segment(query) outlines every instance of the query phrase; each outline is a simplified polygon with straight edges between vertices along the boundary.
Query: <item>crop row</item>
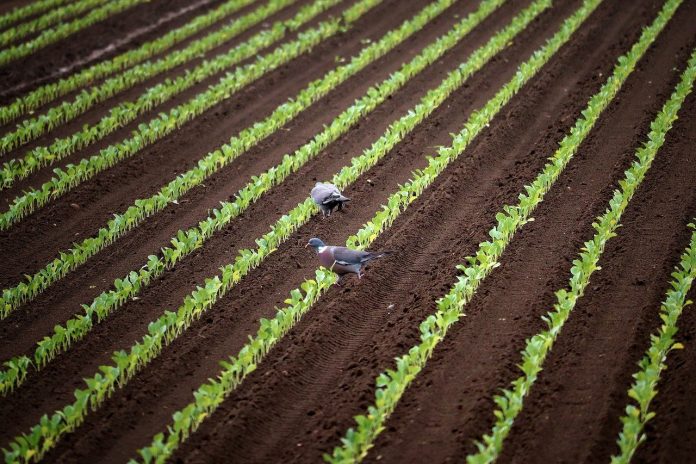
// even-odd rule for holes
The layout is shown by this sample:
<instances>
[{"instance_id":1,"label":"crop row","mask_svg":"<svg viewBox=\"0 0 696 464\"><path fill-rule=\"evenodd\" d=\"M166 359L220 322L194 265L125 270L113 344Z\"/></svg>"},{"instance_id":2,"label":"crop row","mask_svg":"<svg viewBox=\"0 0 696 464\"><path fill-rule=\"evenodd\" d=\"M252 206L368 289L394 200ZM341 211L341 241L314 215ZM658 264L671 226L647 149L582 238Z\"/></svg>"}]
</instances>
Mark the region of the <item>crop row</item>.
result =
<instances>
[{"instance_id":1,"label":"crop row","mask_svg":"<svg viewBox=\"0 0 696 464\"><path fill-rule=\"evenodd\" d=\"M374 439L383 429L384 423L411 382L423 368L435 347L446 335L448 328L461 317L463 308L472 298L481 281L499 264L498 260L518 229L530 220L531 213L558 178L594 125L602 112L614 98L639 59L672 15L680 2L667 2L660 15L627 55L621 57L610 79L590 101L582 116L561 143L560 147L533 183L525 188L526 194L520 194L520 203L515 207L506 206L495 216L499 224L488 233L493 240L481 243L475 256L467 258L469 266L458 266L463 273L447 295L436 302L439 310L420 325L421 343L411 348L407 354L396 359L396 370L388 370L377 377L376 403L369 407L367 414L356 417L357 430L351 429L342 440L343 446L335 449L333 456L326 456L332 462L344 462L363 459ZM492 462L496 459L517 412L521 409L522 398L529 390L532 383L523 378L513 382L514 391L507 391L495 397L495 402L500 408L495 415L497 419L493 433L484 437L484 443L479 444L479 452L467 458L470 463ZM536 356L548 340L540 335L531 340L526 353ZM521 369L532 378L541 368L525 356ZM574 280L593 269L592 265L575 261L573 272ZM627 172L627 179L634 179L635 172ZM571 296L563 301L575 301ZM590 249L591 245L589 241L585 248ZM549 320L558 318L550 315ZM551 331L557 332L555 325Z\"/></svg>"},{"instance_id":2,"label":"crop row","mask_svg":"<svg viewBox=\"0 0 696 464\"><path fill-rule=\"evenodd\" d=\"M4 135L0 140L0 152L4 153L30 141L84 113L97 104L139 83L191 60L231 39L297 0L270 0L267 4L196 41L181 50L176 50L164 57L152 62L146 62L125 71L88 90L84 90L71 101L65 101L36 117L22 121L15 130ZM66 138L57 140L51 147L29 153L30 161L34 159L39 166L56 161L112 132L191 86L249 57L283 37L290 31L294 31L314 16L306 12L299 19L276 23L271 31L261 32L237 47L210 60L206 60L175 79L168 79L158 85L146 89L136 101L126 101L111 109L107 115L95 126L90 126ZM343 0L315 2L315 7L307 10L316 10L315 15ZM24 172L11 172L17 177ZM5 175L3 184L11 179Z\"/></svg>"},{"instance_id":3,"label":"crop row","mask_svg":"<svg viewBox=\"0 0 696 464\"><path fill-rule=\"evenodd\" d=\"M125 101L114 107L96 124L83 126L79 131L66 137L57 139L49 146L37 146L20 159L14 159L4 163L0 174L1 188L9 187L15 180L24 178L43 166L52 164L89 145L133 121L138 117L206 79L256 55L259 51L282 39L289 33L295 31L329 8L343 0L317 0L301 9L292 19L276 22L272 28L262 31L228 51L208 60L178 76L147 89L134 101ZM84 91L72 101L61 104L10 134L0 142L7 142L6 147L27 141L58 124L78 116L96 104L131 86L165 70L170 69L198 56L203 52L245 31L296 0L273 0L225 27L196 42L153 63L146 62L110 79L89 91ZM247 79L258 76L258 72Z\"/></svg>"},{"instance_id":4,"label":"crop row","mask_svg":"<svg viewBox=\"0 0 696 464\"><path fill-rule=\"evenodd\" d=\"M105 3L108 0L81 0L81 1L67 5L63 7L55 9L33 20L18 25L8 29L0 33L0 46L4 46L25 36L42 30L68 18L76 16L88 10Z\"/></svg>"},{"instance_id":5,"label":"crop row","mask_svg":"<svg viewBox=\"0 0 696 464\"><path fill-rule=\"evenodd\" d=\"M199 387L194 393L195 401L173 415L173 423L168 428L167 434L161 433L155 436L151 445L138 451L145 462L163 462L217 407L256 367L270 350L311 308L318 299L336 280L335 274L320 267L316 272L316 279L308 279L290 293L290 298L286 300L287 307L279 310L273 320L261 319L257 333L236 355L221 363L223 370L218 376ZM500 32L487 44L472 54L468 61L449 74L440 86L428 92L417 106L390 127L387 131L363 156L375 157L373 152L377 147L382 154L389 150L442 103L450 94L464 83L466 76L482 66L481 57L490 53L491 57L505 46L539 14L551 5L549 1L538 0L517 16L510 25ZM388 198L386 206L376 213L375 217L348 240L348 245L362 249L368 247L403 212L446 167L447 161L432 159L426 169L414 172L414 179L408 182ZM331 180L343 189L347 184L344 174L348 172L345 168ZM297 207L311 208L311 198ZM469 67L468 73L461 74Z\"/></svg>"},{"instance_id":6,"label":"crop row","mask_svg":"<svg viewBox=\"0 0 696 464\"><path fill-rule=\"evenodd\" d=\"M313 28L299 33L296 40L284 43L266 55L260 56L253 62L237 68L220 79L218 83L184 103L172 109L166 114L162 113L147 123L141 123L131 137L103 149L96 155L83 159L77 164L67 164L64 169L57 168L53 170L57 175L43 184L40 189L30 188L22 195L14 199L8 210L0 214L0 230L8 228L28 214L83 182L138 152L143 148L159 140L214 106L227 99L242 88L282 65L311 50L325 40L343 31L362 15L366 10L379 4L383 0L361 0L359 3L347 9L341 17L323 21ZM280 125L283 117L277 116L274 123Z\"/></svg>"},{"instance_id":7,"label":"crop row","mask_svg":"<svg viewBox=\"0 0 696 464\"><path fill-rule=\"evenodd\" d=\"M131 137L103 149L96 155L83 159L77 164L67 164L64 169L57 168L53 170L57 175L43 184L40 189L29 189L22 195L14 199L9 209L0 214L0 230L6 229L31 212L102 171L111 167L171 133L207 110L225 100L245 86L282 65L303 54L308 52L325 40L335 35L354 22L345 13L342 18L333 18L322 22L315 27L300 33L296 40L284 43L266 55L260 56L253 62L237 68L220 79L218 83L180 105L146 123L141 123ZM383 0L361 0L359 8L351 7L348 11L360 11L366 5L373 7Z\"/></svg>"},{"instance_id":8,"label":"crop row","mask_svg":"<svg viewBox=\"0 0 696 464\"><path fill-rule=\"evenodd\" d=\"M678 329L677 323L685 307L693 302L686 299L696 276L696 223L691 223L687 226L693 230L690 242L681 257L680 262L672 274L673 280L670 282L666 297L660 308L660 317L662 324L657 332L650 337L651 343L646 353L639 363L640 370L633 374L634 381L627 394L636 403L626 405L625 414L621 419L623 426L618 438L619 454L612 457L612 464L628 464L640 444L646 440L645 426L656 414L649 409L652 401L657 394L657 386L662 372L667 367L665 363L669 352L675 349L682 349L683 345L675 340Z\"/></svg>"},{"instance_id":9,"label":"crop row","mask_svg":"<svg viewBox=\"0 0 696 464\"><path fill-rule=\"evenodd\" d=\"M164 36L141 45L137 48L123 53L111 59L102 61L59 81L42 86L17 99L9 105L0 107L0 124L5 124L58 98L100 79L139 63L159 53L164 52L180 42L243 8L255 0L228 0L213 10L197 17L180 27L167 32Z\"/></svg>"},{"instance_id":10,"label":"crop row","mask_svg":"<svg viewBox=\"0 0 696 464\"><path fill-rule=\"evenodd\" d=\"M25 18L41 13L50 9L56 8L65 3L72 0L36 0L24 6L15 8L9 12L0 16L0 28L4 28Z\"/></svg>"},{"instance_id":11,"label":"crop row","mask_svg":"<svg viewBox=\"0 0 696 464\"><path fill-rule=\"evenodd\" d=\"M44 47L52 43L65 38L87 27L138 4L151 1L149 0L116 0L94 10L84 16L67 23L61 24L53 28L44 30L40 35L29 41L1 50L0 51L0 67L10 62L31 54Z\"/></svg>"},{"instance_id":12,"label":"crop row","mask_svg":"<svg viewBox=\"0 0 696 464\"><path fill-rule=\"evenodd\" d=\"M423 51L381 83L369 89L366 94L345 110L309 142L290 155L285 155L280 164L257 176L238 192L233 202L224 202L196 227L180 232L171 240L172 247L162 248L162 257L150 256L147 263L137 271L133 271L115 282L114 288L99 295L90 305L85 307L85 315L80 315L68 320L65 326L55 326L53 334L38 343L32 359L27 356L17 356L4 363L5 371L0 372L0 392L6 392L22 383L31 365L41 368L58 354L64 351L77 340L84 338L95 322L100 322L112 312L137 294L153 280L204 244L206 240L240 214L264 194L321 153L324 148L337 139L420 72L450 49L501 4L505 0L485 0L479 9L460 22L447 34L426 47ZM479 67L493 55L497 49L491 48ZM501 39L499 48L507 42Z\"/></svg>"},{"instance_id":13,"label":"crop row","mask_svg":"<svg viewBox=\"0 0 696 464\"><path fill-rule=\"evenodd\" d=\"M160 211L235 159L260 141L269 136L347 79L396 46L401 32L392 30L393 39L376 42L363 50L358 58L353 59L348 65L336 68L323 78L311 84L294 99L280 106L267 118L244 130L226 144L199 160L194 168L178 176L162 188L157 194L145 199L139 199L123 213L115 215L95 236L86 239L67 251L62 252L42 269L14 287L5 289L0 300L0 319L5 317L18 306L30 300L95 254L138 225L146 218ZM344 12L344 20L349 24L379 2L375 0L363 0ZM455 0L441 0L436 3L441 11Z\"/></svg>"},{"instance_id":14,"label":"crop row","mask_svg":"<svg viewBox=\"0 0 696 464\"><path fill-rule=\"evenodd\" d=\"M117 388L123 385L144 366L158 356L164 346L169 344L184 331L247 273L255 267L296 229L295 224L305 224L317 210L311 198L301 204L289 215L284 215L267 235L255 241L259 246L258 251L242 250L233 263L223 267L220 275L205 280L205 284L186 297L183 303L176 312L169 311L148 326L148 334L139 342L130 348L129 352L123 351L116 352L113 357L114 364L110 366L101 366L98 373L86 380L87 388L74 391L76 401L50 416L44 415L39 422L29 433L18 437L10 446L11 450L5 450L6 460L10 462L24 462L38 459L56 443L63 434L73 430L82 423L89 409L96 409ZM357 60L368 61L381 50L392 48L409 36L438 14L445 2L441 0L427 6L411 20L407 21L398 28L389 32L379 41L366 47L352 62ZM359 160L354 160L352 166L342 169L342 177L355 179L369 168L370 158L366 154Z\"/></svg>"},{"instance_id":15,"label":"crop row","mask_svg":"<svg viewBox=\"0 0 696 464\"><path fill-rule=\"evenodd\" d=\"M506 205L495 216L497 224L489 233L491 240L480 243L476 255L466 258L467 265L457 266L462 273L448 293L436 302L437 310L420 324L420 343L409 349L408 353L396 358L396 369L388 369L376 378L375 403L368 407L366 414L356 416L357 427L348 430L340 446L335 448L332 455L326 455L325 460L332 462L350 462L362 460L365 456L411 382L425 366L435 348L445 337L448 329L462 316L464 306L470 301L482 282L499 264L498 260L517 231L531 220L531 214L559 177L600 114L585 110L582 117L561 143L560 147L536 178L519 196L520 202L514 206ZM602 0L586 0L581 7L566 20L558 31L540 51L535 52L527 62L521 65L518 74L469 122L463 133L462 140L481 131L486 121L485 116L498 111L509 98L512 90L521 88L570 37L599 4ZM601 92L597 95L604 99L610 95Z\"/></svg>"},{"instance_id":16,"label":"crop row","mask_svg":"<svg viewBox=\"0 0 696 464\"><path fill-rule=\"evenodd\" d=\"M199 160L194 168L178 176L166 185L156 194L148 198L136 200L124 213L115 215L95 236L84 240L66 252L61 252L59 256L42 269L14 287L3 290L3 295L0 301L0 318L4 318L19 305L31 299L105 247L114 242L117 238L138 225L141 221L163 209L253 146L276 131L349 77L356 73L373 60L386 53L389 49L380 49L376 43L362 51L361 58L353 60L348 65L337 68L323 78L311 84L294 99L281 105L267 118L246 129L218 149ZM321 32L331 25L331 31L337 31L342 22L349 25L370 9L377 5L381 0L362 0L343 12L343 21L335 20L320 25L315 31ZM274 53L281 55L286 51L284 46L278 48ZM304 42L291 42L288 46L295 48ZM391 42L386 42L388 48Z\"/></svg>"},{"instance_id":17,"label":"crop row","mask_svg":"<svg viewBox=\"0 0 696 464\"><path fill-rule=\"evenodd\" d=\"M495 460L502 450L503 443L514 423L515 419L523 407L524 400L531 390L544 363L571 312L589 284L592 273L599 269L598 263L608 240L615 236L622 215L643 179L666 136L686 95L691 91L695 74L694 61L682 76L682 81L651 125L652 129L648 136L648 140L636 153L637 159L625 173L625 178L619 182L620 188L613 192L613 196L605 213L595 219L592 225L596 232L590 241L585 242L578 258L573 261L570 271L571 276L568 289L560 289L555 294L557 300L552 310L542 317L548 328L529 339L522 353L522 361L519 365L523 375L514 380L509 387L493 398L497 408L494 413L496 419L491 432L483 436L483 441L478 444L479 451L468 458L469 464L489 462ZM668 1L663 10L665 18L656 20L656 23L664 21L656 30L660 31L680 2L676 1Z\"/></svg>"}]
</instances>

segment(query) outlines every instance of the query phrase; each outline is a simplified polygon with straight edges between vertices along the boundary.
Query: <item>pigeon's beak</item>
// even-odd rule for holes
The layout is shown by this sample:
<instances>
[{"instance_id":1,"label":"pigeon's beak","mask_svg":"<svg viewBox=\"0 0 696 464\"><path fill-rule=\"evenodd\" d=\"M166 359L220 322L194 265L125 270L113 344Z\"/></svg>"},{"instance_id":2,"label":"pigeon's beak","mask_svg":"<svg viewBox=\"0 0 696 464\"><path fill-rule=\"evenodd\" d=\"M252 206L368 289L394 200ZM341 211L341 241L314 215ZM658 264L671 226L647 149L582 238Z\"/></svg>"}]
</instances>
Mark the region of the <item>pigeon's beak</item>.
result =
<instances>
[{"instance_id":1,"label":"pigeon's beak","mask_svg":"<svg viewBox=\"0 0 696 464\"><path fill-rule=\"evenodd\" d=\"M307 248L310 244L308 243L303 247Z\"/></svg>"}]
</instances>

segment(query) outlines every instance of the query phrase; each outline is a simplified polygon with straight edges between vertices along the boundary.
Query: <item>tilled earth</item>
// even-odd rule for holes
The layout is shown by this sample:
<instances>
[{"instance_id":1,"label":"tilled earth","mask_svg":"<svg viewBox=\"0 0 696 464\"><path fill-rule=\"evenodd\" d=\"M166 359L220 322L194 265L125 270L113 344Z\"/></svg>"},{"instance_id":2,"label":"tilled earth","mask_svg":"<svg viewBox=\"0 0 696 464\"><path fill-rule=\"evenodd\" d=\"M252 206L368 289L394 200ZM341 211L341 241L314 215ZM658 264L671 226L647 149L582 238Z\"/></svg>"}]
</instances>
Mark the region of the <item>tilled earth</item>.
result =
<instances>
[{"instance_id":1,"label":"tilled earth","mask_svg":"<svg viewBox=\"0 0 696 464\"><path fill-rule=\"evenodd\" d=\"M434 301L456 281L456 265L464 263L494 224L496 211L513 202L539 171L612 70L617 58L626 52L662 7L657 0L605 0L540 73L514 97L480 136L372 246L394 252L370 266L365 276L332 288L173 457L175 462L317 462L337 444L355 417L374 401L374 378L419 339L419 322L435 311ZM493 424L493 396L519 375L517 367L525 340L544 328L541 316L552 308L555 291L567 285L571 263L593 232L591 221L602 213L661 106L673 90L696 42L696 1L686 0L648 51L528 224L515 236L500 262L405 395L366 459L372 462L461 462ZM565 326L505 444L502 462L606 462L614 452L632 375L660 322L658 311L673 270L691 235L686 226L696 215L696 96L692 93L624 217L617 237L611 240L588 289ZM170 423L172 414L192 401L192 391L219 371L219 361L239 351L262 317L272 317L292 289L314 273L316 258L303 246L311 236L339 245L369 220L391 194L459 131L471 112L483 105L582 3L578 0L558 0L391 152L344 193L352 199L347 209L326 219L315 216L140 373L46 455L49 462L124 462ZM117 350L129 347L165 309L175 309L186 295L264 233L285 212L304 199L315 181L327 179L364 149L530 1L509 0L461 42L289 179L276 187L194 253L166 273L40 372L31 372L25 384L0 401L0 447L73 398L73 391ZM0 234L0 285L9 288L77 241L94 234L113 215L191 167L202 157L336 66L337 57L349 57L418 12L426 2L386 0L349 29L262 78L152 146L77 187ZM417 33L161 213L153 216L0 323L0 361L32 350L35 343L130 270L139 268L180 230L193 226L255 175L272 166L309 139L374 84L382 80L478 6L476 2L460 1ZM0 70L2 105L38 86L158 36L223 3L218 0L193 2L154 0L113 17ZM696 454L696 413L691 401L696 393L696 315L688 307L679 323L684 350L672 352L653 407L657 415L647 428L648 439L639 449L636 462L690 462ZM99 120L113 106L251 37L263 24L198 59L122 93L32 143L3 156L8 159ZM216 75L59 164L73 163L127 136L138 124L187 100L216 81ZM49 168L0 193L3 209L21 192L52 177ZM266 23L291 17L307 0L271 16ZM343 4L317 17L308 27L344 9Z\"/></svg>"}]
</instances>

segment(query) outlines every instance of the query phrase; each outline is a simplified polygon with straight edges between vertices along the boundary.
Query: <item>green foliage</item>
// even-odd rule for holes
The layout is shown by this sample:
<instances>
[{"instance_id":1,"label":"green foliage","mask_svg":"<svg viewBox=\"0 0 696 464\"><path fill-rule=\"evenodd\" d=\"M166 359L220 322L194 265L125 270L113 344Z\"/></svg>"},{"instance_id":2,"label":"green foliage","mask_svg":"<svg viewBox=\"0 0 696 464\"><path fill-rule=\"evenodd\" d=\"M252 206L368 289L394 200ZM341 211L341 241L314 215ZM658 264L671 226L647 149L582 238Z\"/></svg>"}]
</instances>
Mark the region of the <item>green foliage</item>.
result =
<instances>
[{"instance_id":1,"label":"green foliage","mask_svg":"<svg viewBox=\"0 0 696 464\"><path fill-rule=\"evenodd\" d=\"M21 7L17 7L11 10L11 11L0 16L0 28L4 28L25 18L39 14L51 9L55 9L59 7L63 4L68 2L71 0L38 0Z\"/></svg>"},{"instance_id":2,"label":"green foliage","mask_svg":"<svg viewBox=\"0 0 696 464\"><path fill-rule=\"evenodd\" d=\"M696 50L688 67L682 76L682 80L651 125L652 130L648 135L648 142L636 152L636 160L625 173L625 178L619 182L619 189L615 190L605 213L598 217L592 225L596 232L592 239L584 243L578 258L574 260L570 272L569 288L556 291L557 300L553 309L543 319L549 328L529 339L522 353L522 361L520 365L523 375L512 382L512 386L493 398L499 407L494 413L497 419L490 434L485 434L478 444L478 453L468 457L468 463L485 463L494 461L501 452L503 443L523 405L524 399L532 388L547 356L567 319L589 284L592 273L600 269L598 263L608 240L615 236L622 215L651 165L684 100L692 88L696 72ZM577 133L586 133L602 111L607 107L647 49L667 23L681 2L668 0L656 19L627 54L620 58L613 74L597 95L602 98L593 98L575 127ZM633 434L641 429L633 426L641 425L650 418L648 412L637 417L630 416L622 443L627 453L623 455L627 462L638 443L638 436ZM641 398L651 397L652 393L641 390Z\"/></svg>"},{"instance_id":3,"label":"green foliage","mask_svg":"<svg viewBox=\"0 0 696 464\"><path fill-rule=\"evenodd\" d=\"M148 2L151 0L116 0L93 10L84 16L78 18L70 22L60 24L53 28L44 30L40 35L29 41L0 50L0 66L3 66L22 57L32 54L37 50L57 41L69 36L85 28L138 4Z\"/></svg>"},{"instance_id":4,"label":"green foliage","mask_svg":"<svg viewBox=\"0 0 696 464\"><path fill-rule=\"evenodd\" d=\"M23 37L30 34L35 33L71 17L76 16L105 3L108 0L82 0L51 11L37 18L5 30L0 33L0 46L5 46L10 43L14 42Z\"/></svg>"},{"instance_id":5,"label":"green foliage","mask_svg":"<svg viewBox=\"0 0 696 464\"><path fill-rule=\"evenodd\" d=\"M286 21L279 21L271 28L257 34L230 50L202 63L174 79L169 79L144 91L136 100L123 102L114 107L95 124L86 124L78 131L68 136L56 139L51 145L35 147L19 159L13 159L4 163L0 175L1 188L7 188L17 180L25 178L40 168L54 163L102 138L133 121L138 117L202 81L256 55L261 50L281 39L341 0L318 0L303 9L293 18ZM4 152L30 141L84 113L97 104L135 85L172 68L182 65L254 26L296 0L272 0L267 4L198 40L181 50L177 50L158 60L137 65L91 89L83 91L72 100L51 108L45 113L33 118L25 120L13 131L0 138L0 151ZM182 113L171 114L176 117Z\"/></svg>"},{"instance_id":6,"label":"green foliage","mask_svg":"<svg viewBox=\"0 0 696 464\"><path fill-rule=\"evenodd\" d=\"M9 105L0 107L0 124L5 124L60 97L114 73L135 65L159 53L164 52L184 40L230 15L252 2L254 0L229 0L216 8L195 18L181 27L171 30L161 37L143 44L137 48L125 52L111 59L102 61L91 66L70 76L40 87L17 99Z\"/></svg>"},{"instance_id":7,"label":"green foliage","mask_svg":"<svg viewBox=\"0 0 696 464\"><path fill-rule=\"evenodd\" d=\"M309 198L276 223L266 235L256 241L258 248L254 250L241 250L234 262L221 268L221 274L208 279L185 299L176 312L167 311L159 318L149 324L148 333L128 351L114 352L112 366L100 366L100 372L85 380L88 388L75 391L76 401L50 416L46 415L29 433L17 437L4 452L8 462L24 462L37 460L57 442L63 434L72 431L82 423L89 408L95 409L117 388L122 386L145 365L158 356L162 349L173 341L218 300L222 297L252 269L257 266L300 226L316 213L316 206ZM342 66L328 73L325 79L314 82L310 86L339 82L341 74L358 67L362 68L387 52L410 36L447 8L454 0L438 0L424 8L420 13L400 27L387 33L382 39L368 46L347 65ZM362 174L368 167L366 155L336 176L343 182L348 182ZM257 353L263 352L260 342L252 342L251 347L240 352L239 358L252 370L255 366ZM368 11L369 2L363 1L348 10L351 18L357 18L356 11ZM335 281L335 277L331 272L322 278L319 272L316 280L325 288ZM172 254L177 248L179 243L187 241L187 235L181 232L173 242ZM267 333L278 321L262 322L261 333ZM301 286L305 296L313 294L311 283ZM128 288L132 281L118 283L116 288Z\"/></svg>"}]
</instances>

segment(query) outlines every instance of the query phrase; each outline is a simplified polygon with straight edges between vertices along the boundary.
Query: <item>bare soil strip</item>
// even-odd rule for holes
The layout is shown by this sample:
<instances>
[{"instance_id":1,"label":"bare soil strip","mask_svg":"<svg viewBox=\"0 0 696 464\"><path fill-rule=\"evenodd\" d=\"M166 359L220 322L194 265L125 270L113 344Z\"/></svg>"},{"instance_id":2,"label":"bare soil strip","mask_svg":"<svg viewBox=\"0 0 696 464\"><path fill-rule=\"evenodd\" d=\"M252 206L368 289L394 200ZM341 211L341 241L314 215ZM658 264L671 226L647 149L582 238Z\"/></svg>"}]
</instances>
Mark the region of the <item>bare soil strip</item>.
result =
<instances>
[{"instance_id":1,"label":"bare soil strip","mask_svg":"<svg viewBox=\"0 0 696 464\"><path fill-rule=\"evenodd\" d=\"M696 411L693 406L693 400L696 396L696 383L694 376L696 365L696 312L692 305L685 310L679 321L678 340L685 345L685 349L671 352L667 362L668 368L663 374L658 386L659 392L652 403L651 408L657 415L646 426L647 441L637 450L635 462L657 463L689 462L696 453ZM689 143L694 144L694 111L690 111L690 121L685 121L683 137L684 144L680 143L679 149L688 149ZM648 336L649 330L642 330L636 335L640 341ZM696 291L693 287L687 298L696 302ZM655 328L654 316L649 327ZM691 203L692 212L696 207L696 203ZM600 446L597 451L605 451Z\"/></svg>"}]
</instances>

